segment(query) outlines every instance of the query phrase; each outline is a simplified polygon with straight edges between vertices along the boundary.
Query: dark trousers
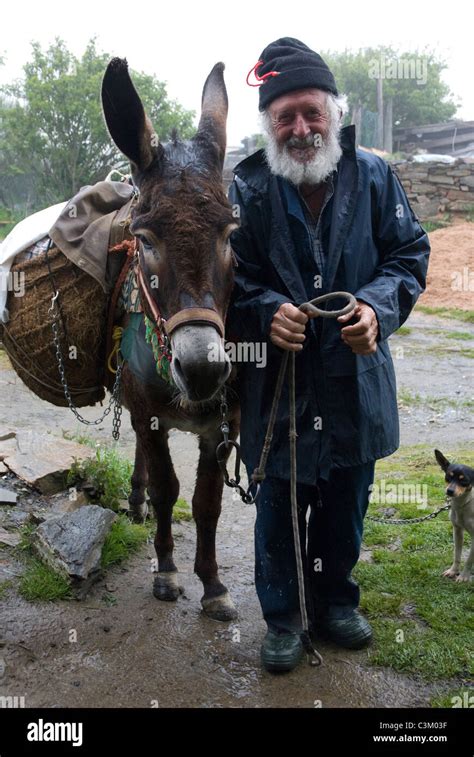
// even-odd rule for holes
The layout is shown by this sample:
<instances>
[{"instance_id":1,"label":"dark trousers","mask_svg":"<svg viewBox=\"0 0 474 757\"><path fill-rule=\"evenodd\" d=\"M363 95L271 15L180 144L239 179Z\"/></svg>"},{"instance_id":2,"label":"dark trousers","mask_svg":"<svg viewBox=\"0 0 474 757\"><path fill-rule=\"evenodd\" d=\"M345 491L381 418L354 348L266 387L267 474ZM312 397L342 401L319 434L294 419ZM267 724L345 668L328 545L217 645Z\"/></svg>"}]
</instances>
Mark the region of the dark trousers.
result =
<instances>
[{"instance_id":1,"label":"dark trousers","mask_svg":"<svg viewBox=\"0 0 474 757\"><path fill-rule=\"evenodd\" d=\"M363 529L363 520L368 506L369 486L373 483L375 462L371 462L360 466L331 469L328 481L319 478L317 486L298 484L297 489L300 534L305 575L308 615L315 626L320 616L343 617L359 605L359 588L350 575L359 558ZM263 481L257 503L257 514L255 526L255 551L256 555L255 574L256 588L264 618L271 629L301 631L301 624L292 523L289 481L277 478L267 478Z\"/></svg>"}]
</instances>

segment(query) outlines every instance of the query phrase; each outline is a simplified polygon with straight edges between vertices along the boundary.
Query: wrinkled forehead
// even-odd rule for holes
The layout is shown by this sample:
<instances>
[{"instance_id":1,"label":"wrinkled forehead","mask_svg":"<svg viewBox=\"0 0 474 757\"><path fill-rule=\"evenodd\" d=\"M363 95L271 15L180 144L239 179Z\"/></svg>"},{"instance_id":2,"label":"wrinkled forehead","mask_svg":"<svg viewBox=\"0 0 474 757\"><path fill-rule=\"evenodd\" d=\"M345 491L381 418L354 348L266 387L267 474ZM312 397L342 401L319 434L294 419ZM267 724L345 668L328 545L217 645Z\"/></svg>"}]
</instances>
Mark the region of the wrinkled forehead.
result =
<instances>
[{"instance_id":1,"label":"wrinkled forehead","mask_svg":"<svg viewBox=\"0 0 474 757\"><path fill-rule=\"evenodd\" d=\"M305 89L292 91L277 98L270 103L267 110L271 117L277 117L284 111L293 112L303 108L310 107L325 111L328 94L326 91L313 88L307 88Z\"/></svg>"}]
</instances>

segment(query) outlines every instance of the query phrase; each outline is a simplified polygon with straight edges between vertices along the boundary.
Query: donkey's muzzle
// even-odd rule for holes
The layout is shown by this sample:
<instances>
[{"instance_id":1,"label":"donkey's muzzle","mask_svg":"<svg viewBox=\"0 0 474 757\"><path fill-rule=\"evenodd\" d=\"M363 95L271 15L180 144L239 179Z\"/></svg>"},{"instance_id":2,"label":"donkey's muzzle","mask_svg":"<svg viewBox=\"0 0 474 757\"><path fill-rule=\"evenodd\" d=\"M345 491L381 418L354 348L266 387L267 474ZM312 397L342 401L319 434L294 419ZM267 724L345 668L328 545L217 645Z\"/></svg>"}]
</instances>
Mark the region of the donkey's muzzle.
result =
<instances>
[{"instance_id":1,"label":"donkey's muzzle","mask_svg":"<svg viewBox=\"0 0 474 757\"><path fill-rule=\"evenodd\" d=\"M187 322L172 331L172 349L173 359L171 365L171 369L174 380L179 389L184 393L190 401L202 401L213 397L225 382L230 374L231 366L229 358L224 349L223 342L214 326L209 324L191 323Z\"/></svg>"}]
</instances>

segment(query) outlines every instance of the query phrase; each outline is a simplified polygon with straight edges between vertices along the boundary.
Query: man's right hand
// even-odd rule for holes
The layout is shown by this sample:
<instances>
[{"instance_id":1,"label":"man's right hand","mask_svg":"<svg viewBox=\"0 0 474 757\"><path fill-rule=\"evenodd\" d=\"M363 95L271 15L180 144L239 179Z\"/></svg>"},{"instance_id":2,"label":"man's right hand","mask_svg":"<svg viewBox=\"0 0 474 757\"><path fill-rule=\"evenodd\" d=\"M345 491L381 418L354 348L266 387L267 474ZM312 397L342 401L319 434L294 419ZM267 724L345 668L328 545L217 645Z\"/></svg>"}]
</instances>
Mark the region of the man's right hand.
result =
<instances>
[{"instance_id":1,"label":"man's right hand","mask_svg":"<svg viewBox=\"0 0 474 757\"><path fill-rule=\"evenodd\" d=\"M301 351L303 347L302 343L305 339L305 326L309 319L307 315L290 303L283 303L274 315L271 323L270 338L274 345L288 351Z\"/></svg>"}]
</instances>

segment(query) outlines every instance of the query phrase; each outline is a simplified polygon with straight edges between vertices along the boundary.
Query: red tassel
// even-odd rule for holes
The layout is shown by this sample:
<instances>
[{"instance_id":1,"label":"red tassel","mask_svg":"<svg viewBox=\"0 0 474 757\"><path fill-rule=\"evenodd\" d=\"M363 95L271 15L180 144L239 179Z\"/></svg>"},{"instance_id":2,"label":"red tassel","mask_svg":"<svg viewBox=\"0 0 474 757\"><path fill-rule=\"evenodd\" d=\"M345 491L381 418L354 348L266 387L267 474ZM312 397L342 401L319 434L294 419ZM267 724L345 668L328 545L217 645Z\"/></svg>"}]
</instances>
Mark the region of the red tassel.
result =
<instances>
[{"instance_id":1,"label":"red tassel","mask_svg":"<svg viewBox=\"0 0 474 757\"><path fill-rule=\"evenodd\" d=\"M254 87L258 87L262 85L268 77L273 76L277 76L280 72L275 71L271 71L267 73L260 77L257 72L257 68L263 64L263 60L259 60L250 70L247 75L246 79L246 83L250 86ZM249 78L253 71L257 82L258 83L250 83Z\"/></svg>"},{"instance_id":2,"label":"red tassel","mask_svg":"<svg viewBox=\"0 0 474 757\"><path fill-rule=\"evenodd\" d=\"M135 239L130 240L126 239L113 247L109 248L108 252L126 252L129 257L135 252L135 243L136 245Z\"/></svg>"}]
</instances>

